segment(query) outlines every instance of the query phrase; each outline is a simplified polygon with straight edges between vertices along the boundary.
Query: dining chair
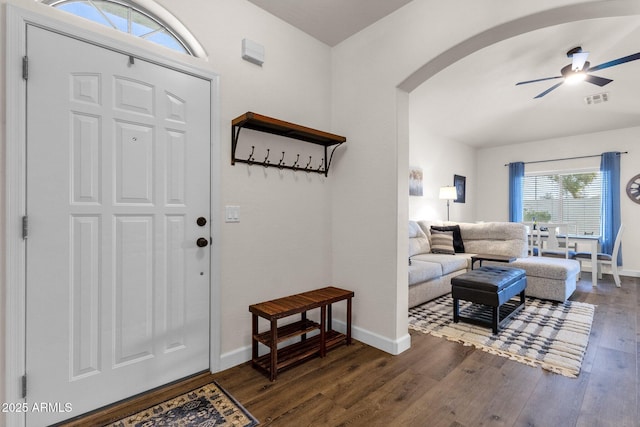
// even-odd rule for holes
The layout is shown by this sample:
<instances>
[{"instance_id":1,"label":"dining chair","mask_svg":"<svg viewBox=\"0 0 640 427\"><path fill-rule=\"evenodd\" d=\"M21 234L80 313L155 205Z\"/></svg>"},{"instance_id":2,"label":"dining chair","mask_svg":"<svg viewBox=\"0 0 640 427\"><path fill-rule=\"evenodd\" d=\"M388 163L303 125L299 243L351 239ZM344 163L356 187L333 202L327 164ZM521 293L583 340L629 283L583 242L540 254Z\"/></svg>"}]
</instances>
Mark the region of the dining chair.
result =
<instances>
[{"instance_id":1,"label":"dining chair","mask_svg":"<svg viewBox=\"0 0 640 427\"><path fill-rule=\"evenodd\" d=\"M571 259L575 257L576 253L575 251L571 249L568 238L570 231L571 224L567 223L540 223L539 226L539 241L544 238L544 246L540 249L540 253L542 256L559 258Z\"/></svg>"},{"instance_id":2,"label":"dining chair","mask_svg":"<svg viewBox=\"0 0 640 427\"><path fill-rule=\"evenodd\" d=\"M534 250L537 246L536 238L537 234L537 227L535 231L533 228L533 222L521 222L525 227L527 237L528 255L530 256L534 254Z\"/></svg>"},{"instance_id":3,"label":"dining chair","mask_svg":"<svg viewBox=\"0 0 640 427\"><path fill-rule=\"evenodd\" d=\"M616 286L621 288L621 283L619 273L619 269L617 263L618 254L620 250L622 235L625 225L621 224L618 230L614 243L612 254L600 253L597 254L597 265L591 267L597 269L598 278L602 278L602 265L610 265L611 271L613 275ZM574 257L582 264L583 261L591 261L592 252L577 252Z\"/></svg>"}]
</instances>

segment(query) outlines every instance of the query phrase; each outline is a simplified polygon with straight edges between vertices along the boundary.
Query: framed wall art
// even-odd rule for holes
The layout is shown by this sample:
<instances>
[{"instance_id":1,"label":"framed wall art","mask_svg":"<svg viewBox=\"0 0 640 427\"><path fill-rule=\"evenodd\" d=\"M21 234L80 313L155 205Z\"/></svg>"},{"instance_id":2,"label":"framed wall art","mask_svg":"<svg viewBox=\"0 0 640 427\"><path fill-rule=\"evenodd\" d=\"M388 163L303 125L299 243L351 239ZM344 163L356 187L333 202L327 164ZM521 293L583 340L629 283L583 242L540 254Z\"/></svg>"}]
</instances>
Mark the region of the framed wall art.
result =
<instances>
[{"instance_id":1,"label":"framed wall art","mask_svg":"<svg viewBox=\"0 0 640 427\"><path fill-rule=\"evenodd\" d=\"M423 172L422 168L418 167L409 167L409 195L414 196L423 196Z\"/></svg>"},{"instance_id":2,"label":"framed wall art","mask_svg":"<svg viewBox=\"0 0 640 427\"><path fill-rule=\"evenodd\" d=\"M466 177L458 175L454 175L454 184L457 193L457 197L454 201L454 203L465 203L466 195Z\"/></svg>"}]
</instances>

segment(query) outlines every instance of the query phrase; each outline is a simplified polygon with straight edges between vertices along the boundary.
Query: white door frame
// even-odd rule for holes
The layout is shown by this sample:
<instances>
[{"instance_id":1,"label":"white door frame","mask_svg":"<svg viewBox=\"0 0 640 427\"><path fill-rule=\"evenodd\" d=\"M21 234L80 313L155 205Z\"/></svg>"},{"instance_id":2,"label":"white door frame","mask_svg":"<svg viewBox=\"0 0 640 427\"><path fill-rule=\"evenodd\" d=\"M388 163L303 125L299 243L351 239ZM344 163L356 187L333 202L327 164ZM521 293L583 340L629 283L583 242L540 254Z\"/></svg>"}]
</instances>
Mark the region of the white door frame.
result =
<instances>
[{"instance_id":1,"label":"white door frame","mask_svg":"<svg viewBox=\"0 0 640 427\"><path fill-rule=\"evenodd\" d=\"M221 249L218 243L221 229L220 213L220 170L222 166L220 143L219 76L195 63L203 60L191 57L179 58L180 54L165 51L163 47L158 47L158 52L144 40L129 40L129 35L113 33L105 27L99 34L95 28L96 24L40 4L18 6L15 1L9 0L6 10L6 134L5 253L6 319L5 338L5 398L7 402L23 402L21 378L25 373L26 340L25 257L25 242L22 236L22 219L26 211L26 83L22 76L22 59L26 54L26 25L34 25L97 45L205 79L211 82L211 218L211 233L215 241L211 248L210 355L210 370L215 373L221 369L220 352L220 271ZM25 422L24 413L5 414L8 427L23 426Z\"/></svg>"}]
</instances>

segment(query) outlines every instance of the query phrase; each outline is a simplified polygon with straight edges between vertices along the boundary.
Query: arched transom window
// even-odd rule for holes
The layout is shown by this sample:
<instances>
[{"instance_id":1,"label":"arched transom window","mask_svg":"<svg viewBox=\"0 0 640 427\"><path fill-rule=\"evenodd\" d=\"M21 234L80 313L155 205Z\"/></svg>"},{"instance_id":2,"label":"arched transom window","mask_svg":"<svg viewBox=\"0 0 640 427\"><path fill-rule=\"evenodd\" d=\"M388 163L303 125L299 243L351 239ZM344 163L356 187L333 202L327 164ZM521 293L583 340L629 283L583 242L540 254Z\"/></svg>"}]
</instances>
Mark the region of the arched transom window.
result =
<instances>
[{"instance_id":1,"label":"arched transom window","mask_svg":"<svg viewBox=\"0 0 640 427\"><path fill-rule=\"evenodd\" d=\"M183 28L178 29L170 27L166 20L144 7L129 0L44 0L43 3L106 26L150 41L177 51L191 55L199 56L199 46L193 46L193 41L186 40L180 35L187 30ZM164 11L165 18L170 15ZM181 25L174 17L175 23Z\"/></svg>"}]
</instances>

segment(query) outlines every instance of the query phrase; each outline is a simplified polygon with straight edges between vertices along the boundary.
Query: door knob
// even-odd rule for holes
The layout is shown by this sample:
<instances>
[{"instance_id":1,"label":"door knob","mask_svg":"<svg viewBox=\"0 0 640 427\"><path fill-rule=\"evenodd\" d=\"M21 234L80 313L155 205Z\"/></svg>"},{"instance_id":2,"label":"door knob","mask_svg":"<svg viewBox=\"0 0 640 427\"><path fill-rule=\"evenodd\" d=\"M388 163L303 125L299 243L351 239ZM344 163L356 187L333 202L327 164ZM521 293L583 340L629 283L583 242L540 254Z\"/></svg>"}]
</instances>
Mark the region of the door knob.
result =
<instances>
[{"instance_id":1,"label":"door knob","mask_svg":"<svg viewBox=\"0 0 640 427\"><path fill-rule=\"evenodd\" d=\"M196 242L197 246L202 248L207 246L209 242L208 241L206 238L201 237L199 238L198 238Z\"/></svg>"}]
</instances>

